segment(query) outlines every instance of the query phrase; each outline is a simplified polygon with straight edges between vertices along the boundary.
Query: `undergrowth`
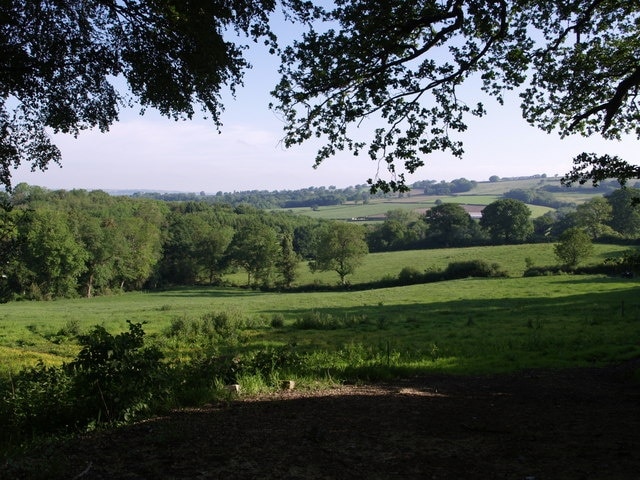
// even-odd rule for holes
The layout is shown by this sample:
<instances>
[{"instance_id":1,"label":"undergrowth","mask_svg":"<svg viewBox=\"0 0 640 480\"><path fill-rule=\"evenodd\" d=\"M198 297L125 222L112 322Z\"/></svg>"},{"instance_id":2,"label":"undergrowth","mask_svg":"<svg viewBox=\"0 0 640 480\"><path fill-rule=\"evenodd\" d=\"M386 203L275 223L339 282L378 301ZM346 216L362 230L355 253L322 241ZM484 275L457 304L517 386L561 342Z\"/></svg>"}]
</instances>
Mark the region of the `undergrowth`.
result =
<instances>
[{"instance_id":1,"label":"undergrowth","mask_svg":"<svg viewBox=\"0 0 640 480\"><path fill-rule=\"evenodd\" d=\"M272 328L268 319L250 320L238 313L222 312L207 314L196 320L176 318L160 338L147 338L142 323L128 322L128 331L113 335L102 326L96 326L87 333L77 335L81 350L73 361L57 366L48 366L41 362L16 374L0 380L0 445L5 449L49 435L60 435L91 430L106 425L117 425L178 407L195 406L214 401L227 399L234 394L227 386L239 384L242 394L257 394L282 388L283 383L293 381L302 388L333 383L355 378L378 379L398 374L400 354L388 345L372 347L350 342L334 352L318 350L304 351L293 343L252 349L243 348L248 329ZM368 321L363 317L336 317L311 311L293 325L293 329L351 328ZM192 348L188 358L166 356L158 345L167 346L166 341L187 345L198 342L201 348Z\"/></svg>"}]
</instances>

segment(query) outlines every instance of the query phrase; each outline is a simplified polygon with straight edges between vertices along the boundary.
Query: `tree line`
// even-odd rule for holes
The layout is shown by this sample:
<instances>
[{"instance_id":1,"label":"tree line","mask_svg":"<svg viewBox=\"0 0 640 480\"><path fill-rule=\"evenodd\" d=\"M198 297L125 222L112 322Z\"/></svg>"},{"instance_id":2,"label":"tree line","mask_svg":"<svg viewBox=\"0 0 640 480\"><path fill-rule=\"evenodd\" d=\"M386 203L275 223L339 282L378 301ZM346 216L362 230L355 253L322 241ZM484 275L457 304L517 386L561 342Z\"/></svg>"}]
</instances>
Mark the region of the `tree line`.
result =
<instances>
[{"instance_id":1,"label":"tree line","mask_svg":"<svg viewBox=\"0 0 640 480\"><path fill-rule=\"evenodd\" d=\"M174 192L170 193L148 192L137 192L132 195L139 198L146 198L167 201L200 201L212 204L221 203L235 205L247 204L261 209L276 208L293 208L338 205L348 201L357 202L366 202L372 197L367 186L363 185L357 185L344 188L328 187L311 187L294 190L283 190L275 191L257 190L233 192L225 192L219 191L212 195L203 192L197 193Z\"/></svg>"},{"instance_id":2,"label":"tree line","mask_svg":"<svg viewBox=\"0 0 640 480\"><path fill-rule=\"evenodd\" d=\"M479 221L474 220L462 205L450 203L442 203L428 210L424 215L404 210L388 211L385 221L368 229L367 240L370 250L378 252L411 249L450 247L460 247L496 244L557 241L567 229L578 228L586 232L592 240L606 240L610 241L636 239L640 234L640 212L633 204L640 195L640 190L633 188L620 188L602 197L595 197L580 205L563 204L558 208L536 218L531 218L531 211L522 199L514 198L519 192L507 192L504 197L486 206Z\"/></svg>"},{"instance_id":3,"label":"tree line","mask_svg":"<svg viewBox=\"0 0 640 480\"><path fill-rule=\"evenodd\" d=\"M265 211L251 206L189 201L175 202L111 195L101 191L71 190L52 191L20 183L10 194L3 194L4 209L0 212L0 290L2 299L47 299L82 295L88 297L114 292L199 284L220 285L228 272L245 271L247 286L286 289L295 283L300 262L308 262L312 271L334 271L343 286L367 253L398 250L516 243L557 240L568 229L577 228L585 232L591 240L634 239L640 235L640 213L632 204L640 196L640 190L629 188L616 190L607 196L594 198L574 208L559 208L532 220L530 209L521 200L502 198L486 206L479 221L475 220L458 204L442 203L421 214L404 210L389 211L383 222L369 225L315 219L282 211Z\"/></svg>"},{"instance_id":4,"label":"tree line","mask_svg":"<svg viewBox=\"0 0 640 480\"><path fill-rule=\"evenodd\" d=\"M0 211L1 294L3 299L47 299L80 295L88 297L118 291L168 287L177 285L220 284L225 273L241 269L246 272L248 286L288 288L296 278L298 264L303 260L310 261L316 271L335 270L342 283L368 249L364 239L364 228L358 225L317 220L284 212L269 212L247 205L209 204L205 202L172 202L110 195L102 191L71 190L51 191L20 183L11 194L3 194L4 209Z\"/></svg>"}]
</instances>

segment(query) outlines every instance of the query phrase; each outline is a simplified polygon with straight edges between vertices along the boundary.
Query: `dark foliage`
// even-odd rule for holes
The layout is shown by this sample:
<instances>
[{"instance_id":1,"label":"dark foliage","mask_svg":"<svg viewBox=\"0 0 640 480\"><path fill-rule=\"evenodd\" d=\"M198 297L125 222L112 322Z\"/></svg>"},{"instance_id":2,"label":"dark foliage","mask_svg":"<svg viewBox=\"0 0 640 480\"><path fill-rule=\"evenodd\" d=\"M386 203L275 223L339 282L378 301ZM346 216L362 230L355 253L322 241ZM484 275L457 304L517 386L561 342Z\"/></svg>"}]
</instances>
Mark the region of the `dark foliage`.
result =
<instances>
[{"instance_id":1,"label":"dark foliage","mask_svg":"<svg viewBox=\"0 0 640 480\"><path fill-rule=\"evenodd\" d=\"M601 134L608 138L640 134L637 110L637 94L640 83L638 10L634 2L581 0L572 2L482 1L419 2L362 0L338 0L316 16L302 40L283 50L280 82L275 89L276 107L285 120L285 146L297 145L320 137L323 141L316 155L316 166L342 149L367 154L375 163L388 167L389 180L378 175L368 180L373 190L407 190L404 172L414 173L433 152L446 151L457 157L463 154L462 134L466 131L471 116L484 116L484 104L462 95L462 84L480 79L482 90L503 102L505 90L520 89L522 114L527 121L545 131L557 131L561 136ZM638 168L604 157L599 161L585 160L595 168L591 171L578 171L578 178L598 180L610 174L609 161L624 175L638 175ZM369 121L373 123L368 137L353 133Z\"/></svg>"},{"instance_id":2,"label":"dark foliage","mask_svg":"<svg viewBox=\"0 0 640 480\"><path fill-rule=\"evenodd\" d=\"M482 260L475 260L471 261L451 262L443 272L443 277L448 280L458 279L472 277L477 277L481 278L486 277L507 277L507 275L497 263L490 264Z\"/></svg>"},{"instance_id":3,"label":"dark foliage","mask_svg":"<svg viewBox=\"0 0 640 480\"><path fill-rule=\"evenodd\" d=\"M1 429L0 440L7 442L23 440L42 433L68 432L107 422L129 421L146 412L153 411L155 406L164 402L162 398L167 394L165 370L161 362L162 355L157 348L144 346L144 332L141 324L128 322L129 331L114 336L98 325L88 334L78 338L83 347L74 362L57 367L49 367L41 363L0 384L0 414Z\"/></svg>"},{"instance_id":4,"label":"dark foliage","mask_svg":"<svg viewBox=\"0 0 640 480\"><path fill-rule=\"evenodd\" d=\"M231 30L256 39L262 38L274 47L267 17L276 5L270 0L224 2L208 0L184 1L56 1L3 2L0 14L0 147L0 182L10 188L11 170L26 161L35 168L46 169L48 164L60 162L60 152L50 139L46 129L77 135L82 129L97 128L105 132L118 118L119 108L132 102L129 97L115 88L113 78L126 79L129 92L143 108L154 107L163 115L173 118L192 118L196 104L220 126L221 90L226 86L233 91L241 83L243 71L248 65L242 54L242 47L226 40L225 33Z\"/></svg>"}]
</instances>

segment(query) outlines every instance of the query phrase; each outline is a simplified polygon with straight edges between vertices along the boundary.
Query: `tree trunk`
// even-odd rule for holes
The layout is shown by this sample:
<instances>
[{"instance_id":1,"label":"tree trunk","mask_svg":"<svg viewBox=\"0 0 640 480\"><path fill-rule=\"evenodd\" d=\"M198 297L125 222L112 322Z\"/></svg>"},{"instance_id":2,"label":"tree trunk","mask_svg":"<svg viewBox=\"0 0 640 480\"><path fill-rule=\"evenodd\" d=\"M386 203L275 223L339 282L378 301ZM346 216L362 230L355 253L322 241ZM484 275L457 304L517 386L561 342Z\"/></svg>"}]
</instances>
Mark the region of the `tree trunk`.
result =
<instances>
[{"instance_id":1,"label":"tree trunk","mask_svg":"<svg viewBox=\"0 0 640 480\"><path fill-rule=\"evenodd\" d=\"M87 298L91 298L92 296L92 291L94 276L95 275L91 274L87 282Z\"/></svg>"}]
</instances>

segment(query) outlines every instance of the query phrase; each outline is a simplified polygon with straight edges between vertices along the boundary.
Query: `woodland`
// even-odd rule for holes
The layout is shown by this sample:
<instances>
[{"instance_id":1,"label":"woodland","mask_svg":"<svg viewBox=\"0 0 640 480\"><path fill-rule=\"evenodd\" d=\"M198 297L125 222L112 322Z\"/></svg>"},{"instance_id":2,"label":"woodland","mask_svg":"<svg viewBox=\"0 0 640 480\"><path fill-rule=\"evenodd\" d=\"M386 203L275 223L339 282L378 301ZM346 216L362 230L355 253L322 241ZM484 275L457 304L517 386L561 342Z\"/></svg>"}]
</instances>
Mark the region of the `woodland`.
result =
<instances>
[{"instance_id":1,"label":"woodland","mask_svg":"<svg viewBox=\"0 0 640 480\"><path fill-rule=\"evenodd\" d=\"M312 269L336 271L343 286L365 253L444 247L462 247L555 241L568 229L579 228L588 233L589 241L633 242L640 233L640 213L630 205L640 192L633 188L617 189L578 205L565 205L532 219L528 205L516 198L527 192L510 190L501 198L484 207L482 218L478 222L459 204L442 202L422 214L407 210L390 210L382 221L364 224L315 219L285 210L262 210L243 203L235 206L204 201L166 201L135 197L113 196L101 191L52 191L20 183L4 200L6 208L2 213L0 246L3 254L2 298L6 301L101 295L120 292L195 285L224 285L226 274L243 270L248 278L244 286L267 289L288 289L296 285L297 267L306 261Z\"/></svg>"}]
</instances>

